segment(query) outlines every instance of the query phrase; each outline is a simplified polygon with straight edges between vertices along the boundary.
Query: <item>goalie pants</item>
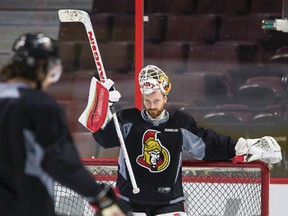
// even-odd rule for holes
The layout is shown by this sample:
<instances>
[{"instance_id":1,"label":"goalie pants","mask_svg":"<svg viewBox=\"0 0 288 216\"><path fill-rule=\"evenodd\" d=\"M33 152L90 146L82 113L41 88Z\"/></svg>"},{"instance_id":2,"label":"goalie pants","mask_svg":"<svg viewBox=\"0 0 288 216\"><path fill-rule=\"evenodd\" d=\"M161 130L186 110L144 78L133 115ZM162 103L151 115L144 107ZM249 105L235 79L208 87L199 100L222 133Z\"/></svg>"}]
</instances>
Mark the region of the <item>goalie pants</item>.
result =
<instances>
[{"instance_id":1,"label":"goalie pants","mask_svg":"<svg viewBox=\"0 0 288 216\"><path fill-rule=\"evenodd\" d=\"M129 204L132 209L133 214L135 212L136 214L134 215L137 215L137 213L145 213L141 215L145 215L150 216L163 215L161 214L165 215L165 213L180 212L182 212L182 216L185 211L184 208L184 203L182 202L178 202L178 203L166 205L160 206L142 205L137 204L133 204L129 203Z\"/></svg>"}]
</instances>

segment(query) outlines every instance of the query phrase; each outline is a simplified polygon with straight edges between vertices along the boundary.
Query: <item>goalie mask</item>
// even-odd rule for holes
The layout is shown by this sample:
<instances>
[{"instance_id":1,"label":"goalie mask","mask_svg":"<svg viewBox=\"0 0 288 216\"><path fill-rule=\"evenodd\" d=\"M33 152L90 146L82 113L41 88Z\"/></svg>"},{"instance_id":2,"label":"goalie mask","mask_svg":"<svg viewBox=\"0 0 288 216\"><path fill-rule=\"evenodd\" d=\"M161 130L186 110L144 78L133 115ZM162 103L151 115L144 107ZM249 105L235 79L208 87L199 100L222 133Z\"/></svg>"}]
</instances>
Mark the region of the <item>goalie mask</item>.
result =
<instances>
[{"instance_id":1,"label":"goalie mask","mask_svg":"<svg viewBox=\"0 0 288 216\"><path fill-rule=\"evenodd\" d=\"M56 45L56 41L42 33L27 33L22 35L15 41L12 50L15 52L12 58L13 62L17 63L21 63L26 65L30 67L35 67L38 59L43 59L47 61L46 72L50 79L54 83L58 81L61 75L62 71L62 64L58 54L58 49ZM33 73L33 71L30 72Z\"/></svg>"},{"instance_id":2,"label":"goalie mask","mask_svg":"<svg viewBox=\"0 0 288 216\"><path fill-rule=\"evenodd\" d=\"M168 77L162 70L157 67L153 65L149 65L145 67L144 67L139 74L139 81L140 89L141 93L145 95L153 93L154 91L161 90L161 91L164 95L168 95L170 91L171 87L171 84Z\"/></svg>"}]
</instances>

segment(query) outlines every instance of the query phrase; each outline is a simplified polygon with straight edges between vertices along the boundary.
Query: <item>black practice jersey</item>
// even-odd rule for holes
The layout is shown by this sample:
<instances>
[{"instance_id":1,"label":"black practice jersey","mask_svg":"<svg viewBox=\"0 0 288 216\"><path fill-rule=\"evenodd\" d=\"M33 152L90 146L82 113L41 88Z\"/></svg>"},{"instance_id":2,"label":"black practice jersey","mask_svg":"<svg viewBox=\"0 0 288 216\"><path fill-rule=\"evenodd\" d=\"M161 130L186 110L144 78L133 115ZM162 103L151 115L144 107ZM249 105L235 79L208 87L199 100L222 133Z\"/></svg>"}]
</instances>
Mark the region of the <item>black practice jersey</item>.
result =
<instances>
[{"instance_id":1,"label":"black practice jersey","mask_svg":"<svg viewBox=\"0 0 288 216\"><path fill-rule=\"evenodd\" d=\"M143 109L141 112L137 109L127 109L119 112L118 116L123 135L130 160L137 184L140 189L140 193L136 194L132 194L132 187L122 154L120 150L117 186L121 194L122 198L132 203L139 204L156 205L176 203L184 199L182 187L182 165L182 150L187 151L193 160L228 160L235 156L235 149L236 141L227 136L221 135L212 130L197 127L195 120L190 116L182 112L178 111L167 113L165 118L160 120L150 120ZM111 121L104 130L100 130L93 134L96 141L105 148L119 146L119 144L115 130L113 121Z\"/></svg>"},{"instance_id":2,"label":"black practice jersey","mask_svg":"<svg viewBox=\"0 0 288 216\"><path fill-rule=\"evenodd\" d=\"M22 84L8 84L0 83L0 215L7 216L50 216L54 215L53 190L55 180L68 187L87 197L94 197L99 193L100 189L91 175L82 165L75 147L72 141L66 122L63 110L50 96L39 90L33 90Z\"/></svg>"}]
</instances>

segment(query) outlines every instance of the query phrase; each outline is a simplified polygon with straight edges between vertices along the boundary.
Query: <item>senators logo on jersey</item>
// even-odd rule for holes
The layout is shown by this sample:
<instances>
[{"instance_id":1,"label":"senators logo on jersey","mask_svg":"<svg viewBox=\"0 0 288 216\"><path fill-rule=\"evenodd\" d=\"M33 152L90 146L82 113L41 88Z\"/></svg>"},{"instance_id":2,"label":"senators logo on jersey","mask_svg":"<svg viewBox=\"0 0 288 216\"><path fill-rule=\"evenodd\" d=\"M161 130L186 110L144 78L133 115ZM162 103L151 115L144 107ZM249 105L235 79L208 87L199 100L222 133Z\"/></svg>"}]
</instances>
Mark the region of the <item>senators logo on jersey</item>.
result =
<instances>
[{"instance_id":1,"label":"senators logo on jersey","mask_svg":"<svg viewBox=\"0 0 288 216\"><path fill-rule=\"evenodd\" d=\"M160 141L157 137L157 134L161 132L154 130L147 130L144 134L142 138L142 155L137 156L136 162L141 166L148 169L151 172L155 173L164 171L168 166L170 162L170 154L167 149L163 146L162 145Z\"/></svg>"}]
</instances>

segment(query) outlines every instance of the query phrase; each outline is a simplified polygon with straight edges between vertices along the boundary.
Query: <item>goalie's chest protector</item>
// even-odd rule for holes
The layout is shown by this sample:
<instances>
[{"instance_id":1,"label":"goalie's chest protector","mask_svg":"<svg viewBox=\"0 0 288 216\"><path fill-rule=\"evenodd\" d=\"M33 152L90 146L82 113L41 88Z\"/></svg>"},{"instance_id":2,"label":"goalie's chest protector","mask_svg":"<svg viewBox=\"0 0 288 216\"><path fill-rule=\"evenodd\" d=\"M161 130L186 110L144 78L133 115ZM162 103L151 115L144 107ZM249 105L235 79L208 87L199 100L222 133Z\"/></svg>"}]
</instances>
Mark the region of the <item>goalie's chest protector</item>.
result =
<instances>
[{"instance_id":1,"label":"goalie's chest protector","mask_svg":"<svg viewBox=\"0 0 288 216\"><path fill-rule=\"evenodd\" d=\"M119 189L130 197L135 197L138 201L139 199L148 200L148 202L163 202L172 200L182 196L181 161L180 154L182 150L182 136L179 125L172 119L165 123L157 126L145 121L137 115L138 116L130 116L129 127L130 128L125 141L132 168L134 172L136 181L141 191L139 194L135 195L131 193L131 189L123 190Z\"/></svg>"}]
</instances>

